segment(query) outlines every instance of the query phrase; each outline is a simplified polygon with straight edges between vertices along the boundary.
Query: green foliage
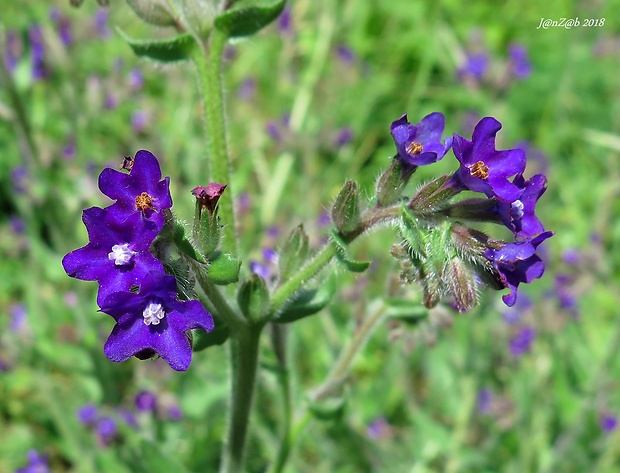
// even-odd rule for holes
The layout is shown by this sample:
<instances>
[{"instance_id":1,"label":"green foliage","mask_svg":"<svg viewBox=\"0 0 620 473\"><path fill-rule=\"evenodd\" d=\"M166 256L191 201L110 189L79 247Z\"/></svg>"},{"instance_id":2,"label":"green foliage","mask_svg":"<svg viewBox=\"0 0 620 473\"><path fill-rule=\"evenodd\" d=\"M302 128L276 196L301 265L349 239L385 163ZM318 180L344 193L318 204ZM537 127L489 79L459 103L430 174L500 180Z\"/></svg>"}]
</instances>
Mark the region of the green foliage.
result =
<instances>
[{"instance_id":1,"label":"green foliage","mask_svg":"<svg viewBox=\"0 0 620 473\"><path fill-rule=\"evenodd\" d=\"M215 18L215 27L224 32L230 37L242 37L251 35L262 29L277 18L284 8L287 0L238 0L231 2L232 6Z\"/></svg>"},{"instance_id":2,"label":"green foliage","mask_svg":"<svg viewBox=\"0 0 620 473\"><path fill-rule=\"evenodd\" d=\"M471 137L470 117L495 116L504 124L497 141L502 150L524 138L546 155L546 162L530 158L527 176L548 169L549 188L538 204L542 222L557 234L547 245L547 272L538 284L520 290L534 301L532 307L519 309L517 322L511 324L498 292L484 292L480 308L459 316L444 305L422 310L419 286L400 286L390 247L399 240L396 229L386 228L349 248L340 242L341 266L367 269L362 274L339 270L319 286L312 281L280 316L323 311L290 328L287 352L290 361L295 438L287 470L338 473L423 471L480 472L615 472L618 468L617 431L607 435L600 428L600 416L620 414L619 375L620 221L618 139L620 2L549 1L541 11L539 2L384 1L292 1L292 34L267 25L251 40L234 43L224 64L230 151L235 169L229 184L236 197L241 260L259 260L262 247L278 248L289 275L329 232L317 218L336 198L345 179L358 181L360 196L371 196L378 177L388 167L395 152L388 125L406 111L412 122L435 110L446 114L447 129ZM196 352L188 373L174 374L157 360L110 363L101 351L114 322L95 306L95 284L67 278L60 263L64 254L88 243L80 217L82 209L110 204L96 191L97 175L106 166L117 167L123 156L147 148L161 158L164 176L170 176L175 212L186 221L192 218L192 188L208 183L203 119L193 66L187 60L194 43L186 36L170 41L175 32L143 24L123 2L111 2L109 23L136 38L158 38L156 43L133 41L139 58L119 35L99 36L93 24L97 6L92 0L73 10L67 1L40 2L3 1L0 36L14 30L22 45L13 77L18 104L3 79L0 90L0 399L0 472L25 467L27 451L34 448L47 455L53 472L150 471L167 466L169 471L218 471L229 385L223 324L204 341L195 333ZM356 358L347 378L347 408L324 422L305 422L306 394L321 383L360 324L382 303L388 318ZM249 446L248 473L263 471L275 456L283 400L273 373L260 374ZM467 50L487 49L493 68L499 68L511 41L526 45L534 68L531 76L500 91L489 83L472 84L459 81L456 72ZM103 446L93 430L77 421L76 410L92 402L121 426L116 442ZM417 170L407 187L385 197L386 205L458 167L449 154L438 163ZM43 26L48 79L33 81L27 28L35 21ZM134 396L149 389L161 399L156 414L138 415L139 430L124 425L116 408L134 409ZM607 18L604 27L537 30L541 16ZM239 280L240 262L220 253L207 268L214 283L231 284ZM523 325L535 328L537 335L529 353L513 358L509 344ZM71 21L74 43L65 49L47 9L52 5ZM578 315L562 306L553 285L556 274L568 275ZM294 245L295 263L285 264L286 230L303 221L305 236ZM35 141L29 145L14 109L21 105ZM26 324L16 328L11 324L17 304L26 308ZM352 130L351 142L336 145L337 132L345 126ZM23 190L16 191L14 169L26 168ZM478 409L482 389L492 392L489 410ZM133 68L143 73L142 88L128 85ZM578 264L563 262L564 251L579 250ZM171 404L180 406L184 418L174 421L167 412ZM142 129L131 127L136 111L148 117ZM352 60L341 60L339 45L354 52ZM277 140L265 131L271 121L279 131ZM261 357L275 357L266 339ZM162 66L144 58L175 60ZM499 226L480 229L497 234ZM341 292L332 293L334 277Z\"/></svg>"}]
</instances>

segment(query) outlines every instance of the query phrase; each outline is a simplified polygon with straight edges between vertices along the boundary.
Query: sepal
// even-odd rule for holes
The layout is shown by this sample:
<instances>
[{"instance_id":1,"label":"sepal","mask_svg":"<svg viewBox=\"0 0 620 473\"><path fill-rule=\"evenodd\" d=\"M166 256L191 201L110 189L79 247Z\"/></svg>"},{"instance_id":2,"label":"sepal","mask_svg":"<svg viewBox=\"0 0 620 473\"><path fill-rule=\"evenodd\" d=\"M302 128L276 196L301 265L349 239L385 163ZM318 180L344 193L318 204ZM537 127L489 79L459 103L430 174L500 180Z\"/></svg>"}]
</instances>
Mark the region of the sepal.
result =
<instances>
[{"instance_id":1,"label":"sepal","mask_svg":"<svg viewBox=\"0 0 620 473\"><path fill-rule=\"evenodd\" d=\"M348 233L354 230L359 226L360 220L360 213L359 190L357 182L353 181L346 181L335 201L332 211L332 219L338 231L342 233Z\"/></svg>"},{"instance_id":2,"label":"sepal","mask_svg":"<svg viewBox=\"0 0 620 473\"><path fill-rule=\"evenodd\" d=\"M250 278L243 282L238 292L237 298L240 309L247 319L253 322L260 322L265 316L269 308L269 293L264 279L257 274L253 273Z\"/></svg>"},{"instance_id":3,"label":"sepal","mask_svg":"<svg viewBox=\"0 0 620 473\"><path fill-rule=\"evenodd\" d=\"M280 280L285 281L296 271L302 267L308 257L309 247L309 239L302 223L292 231L279 251L278 260Z\"/></svg>"},{"instance_id":4,"label":"sepal","mask_svg":"<svg viewBox=\"0 0 620 473\"><path fill-rule=\"evenodd\" d=\"M229 337L229 330L228 326L220 322L219 321L211 332L207 332L201 329L195 329L190 331L190 338L192 345L192 350L195 352L201 351L212 346L216 346L221 345L226 342Z\"/></svg>"},{"instance_id":5,"label":"sepal","mask_svg":"<svg viewBox=\"0 0 620 473\"><path fill-rule=\"evenodd\" d=\"M384 207L394 204L401 196L415 168L408 172L403 167L398 158L393 158L390 165L380 176L377 181L376 190L377 206Z\"/></svg>"},{"instance_id":6,"label":"sepal","mask_svg":"<svg viewBox=\"0 0 620 473\"><path fill-rule=\"evenodd\" d=\"M175 19L173 15L169 10L169 6L165 0L125 0L128 4L141 19L150 24L158 26L175 26Z\"/></svg>"}]
</instances>

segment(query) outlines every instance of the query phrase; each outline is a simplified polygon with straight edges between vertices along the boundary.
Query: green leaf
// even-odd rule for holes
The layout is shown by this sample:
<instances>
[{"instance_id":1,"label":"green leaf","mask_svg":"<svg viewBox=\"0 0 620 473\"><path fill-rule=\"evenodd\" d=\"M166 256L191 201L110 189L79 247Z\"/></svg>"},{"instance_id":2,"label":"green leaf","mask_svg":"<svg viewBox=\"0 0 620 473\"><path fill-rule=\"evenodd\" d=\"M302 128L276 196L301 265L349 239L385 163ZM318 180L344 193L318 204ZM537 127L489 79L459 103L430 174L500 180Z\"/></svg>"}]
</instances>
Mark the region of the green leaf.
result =
<instances>
[{"instance_id":1,"label":"green leaf","mask_svg":"<svg viewBox=\"0 0 620 473\"><path fill-rule=\"evenodd\" d=\"M215 27L224 32L230 37L240 37L252 35L257 32L277 18L284 8L287 0L239 0L229 9L224 12L215 19Z\"/></svg>"},{"instance_id":2,"label":"green leaf","mask_svg":"<svg viewBox=\"0 0 620 473\"><path fill-rule=\"evenodd\" d=\"M206 260L204 258L188 238L184 225L180 221L175 221L174 225L173 240L178 249L183 253L193 259L201 263L206 263Z\"/></svg>"},{"instance_id":3,"label":"green leaf","mask_svg":"<svg viewBox=\"0 0 620 473\"><path fill-rule=\"evenodd\" d=\"M314 289L304 289L298 292L291 303L287 305L281 314L272 321L276 323L289 323L314 314L318 312L328 305L332 299L336 291L337 286L335 274L331 274L329 278L318 287Z\"/></svg>"},{"instance_id":4,"label":"green leaf","mask_svg":"<svg viewBox=\"0 0 620 473\"><path fill-rule=\"evenodd\" d=\"M310 401L308 404L308 408L315 418L326 421L338 421L342 419L347 403L347 398L344 396L334 396L318 401Z\"/></svg>"},{"instance_id":5,"label":"green leaf","mask_svg":"<svg viewBox=\"0 0 620 473\"><path fill-rule=\"evenodd\" d=\"M190 59L193 52L197 45L195 39L189 34L181 34L169 39L159 40L137 40L126 35L120 28L116 28L118 32L129 45L137 56L149 58L161 62L173 62Z\"/></svg>"},{"instance_id":6,"label":"green leaf","mask_svg":"<svg viewBox=\"0 0 620 473\"><path fill-rule=\"evenodd\" d=\"M248 280L244 281L240 288L237 296L239 307L244 315L251 321L256 322L260 321L269 308L269 293L264 279L256 274L252 274Z\"/></svg>"},{"instance_id":7,"label":"green leaf","mask_svg":"<svg viewBox=\"0 0 620 473\"><path fill-rule=\"evenodd\" d=\"M344 264L350 272L355 272L360 273L365 271L369 266L370 262L366 261L360 262L361 261L356 261L349 256L347 245L338 234L335 230L332 234L332 241L336 244L337 248L337 256L338 260Z\"/></svg>"},{"instance_id":8,"label":"green leaf","mask_svg":"<svg viewBox=\"0 0 620 473\"><path fill-rule=\"evenodd\" d=\"M229 337L229 330L228 326L222 323L216 323L215 329L210 332L200 329L191 330L192 344L192 350L195 352L201 351L209 347L214 346L221 345L226 342Z\"/></svg>"},{"instance_id":9,"label":"green leaf","mask_svg":"<svg viewBox=\"0 0 620 473\"><path fill-rule=\"evenodd\" d=\"M242 262L236 259L227 253L216 252L209 256L208 277L212 282L218 285L226 285L237 282L239 279L239 273Z\"/></svg>"}]
</instances>

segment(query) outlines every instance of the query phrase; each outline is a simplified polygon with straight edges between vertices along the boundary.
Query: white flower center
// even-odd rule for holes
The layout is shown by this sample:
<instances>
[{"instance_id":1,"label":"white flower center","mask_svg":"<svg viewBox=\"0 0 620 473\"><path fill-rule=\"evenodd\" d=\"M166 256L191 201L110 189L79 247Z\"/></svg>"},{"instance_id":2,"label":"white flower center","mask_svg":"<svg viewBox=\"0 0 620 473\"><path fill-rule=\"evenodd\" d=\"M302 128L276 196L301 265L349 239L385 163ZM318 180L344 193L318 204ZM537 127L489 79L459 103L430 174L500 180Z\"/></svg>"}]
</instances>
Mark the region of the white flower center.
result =
<instances>
[{"instance_id":1,"label":"white flower center","mask_svg":"<svg viewBox=\"0 0 620 473\"><path fill-rule=\"evenodd\" d=\"M523 209L524 209L524 205L521 200L517 200L511 204L511 214L514 219L518 219L522 218L524 214Z\"/></svg>"},{"instance_id":2,"label":"white flower center","mask_svg":"<svg viewBox=\"0 0 620 473\"><path fill-rule=\"evenodd\" d=\"M158 325L165 315L165 312L160 304L150 302L143 312L144 324L147 325Z\"/></svg>"},{"instance_id":3,"label":"white flower center","mask_svg":"<svg viewBox=\"0 0 620 473\"><path fill-rule=\"evenodd\" d=\"M137 253L129 249L129 243L125 243L120 245L115 245L112 247L112 251L108 254L108 258L114 261L115 265L128 265L130 262L133 255Z\"/></svg>"}]
</instances>

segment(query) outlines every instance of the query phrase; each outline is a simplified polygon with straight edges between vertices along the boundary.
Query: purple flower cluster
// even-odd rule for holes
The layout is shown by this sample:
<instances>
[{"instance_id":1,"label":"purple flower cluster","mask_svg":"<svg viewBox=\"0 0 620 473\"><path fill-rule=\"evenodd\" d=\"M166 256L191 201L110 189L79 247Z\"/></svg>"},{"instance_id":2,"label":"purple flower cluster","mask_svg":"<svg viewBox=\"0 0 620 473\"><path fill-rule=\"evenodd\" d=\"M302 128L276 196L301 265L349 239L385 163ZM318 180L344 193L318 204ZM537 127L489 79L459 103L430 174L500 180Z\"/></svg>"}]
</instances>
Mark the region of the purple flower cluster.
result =
<instances>
[{"instance_id":1,"label":"purple flower cluster","mask_svg":"<svg viewBox=\"0 0 620 473\"><path fill-rule=\"evenodd\" d=\"M514 234L515 242L506 242L494 240L494 244L487 244L483 256L501 287L510 289L510 294L503 296L504 303L511 308L516 302L518 285L541 277L544 271L544 263L535 251L541 243L552 236L552 232L546 232L535 212L537 202L546 189L546 177L541 173L526 179L524 175L526 164L526 155L522 149L497 150L495 142L497 133L503 125L493 117L482 118L475 127L471 141L457 134L442 141L445 119L441 113L435 112L425 117L416 125L409 124L405 114L391 124L391 133L398 151L396 156L406 174L415 170L418 166L430 164L439 160L452 148L460 167L434 195L445 194L449 198L463 191L470 191L484 194L489 199L481 207L479 199L473 199L474 203L467 207L467 203L455 204L458 209L460 218L502 223Z\"/></svg>"},{"instance_id":2,"label":"purple flower cluster","mask_svg":"<svg viewBox=\"0 0 620 473\"><path fill-rule=\"evenodd\" d=\"M49 465L46 457L40 454L35 450L30 450L27 455L28 459L28 463L25 467L17 469L14 473L49 473L50 471Z\"/></svg>"},{"instance_id":3,"label":"purple flower cluster","mask_svg":"<svg viewBox=\"0 0 620 473\"><path fill-rule=\"evenodd\" d=\"M104 352L111 361L120 362L134 356L144 359L157 352L174 370L184 371L190 365L192 350L185 332L200 328L210 332L213 328L213 318L198 301L177 301L176 280L165 273L162 263L149 252L151 245L164 226L166 210L172 206L168 178L163 179L157 158L148 151L140 150L133 159L125 158L124 169L131 171L126 173L108 168L103 170L99 177L99 189L116 202L104 209L95 207L84 210L83 221L89 234L89 244L67 254L63 260L63 266L68 275L79 279L99 282L97 302L103 312L113 317L116 323L104 347Z\"/></svg>"}]
</instances>

